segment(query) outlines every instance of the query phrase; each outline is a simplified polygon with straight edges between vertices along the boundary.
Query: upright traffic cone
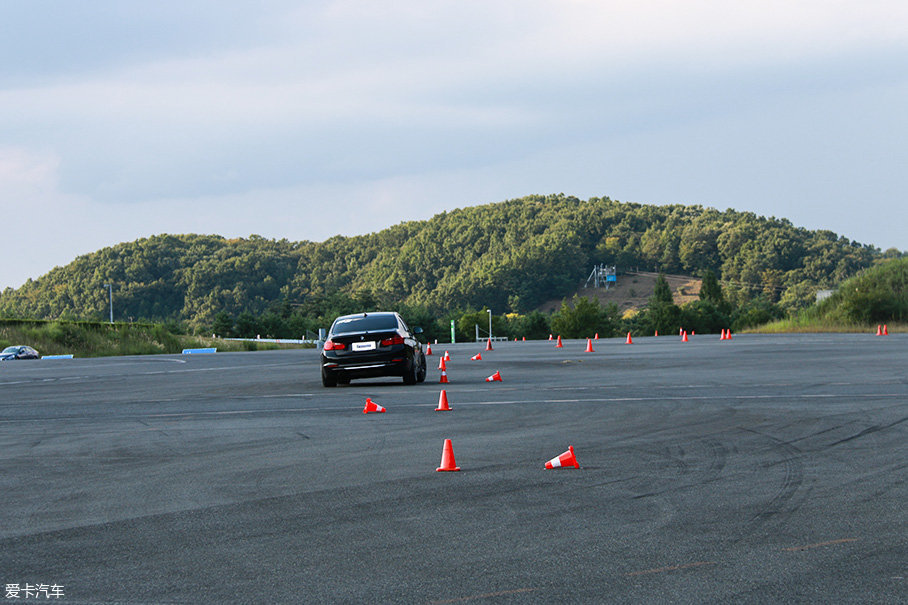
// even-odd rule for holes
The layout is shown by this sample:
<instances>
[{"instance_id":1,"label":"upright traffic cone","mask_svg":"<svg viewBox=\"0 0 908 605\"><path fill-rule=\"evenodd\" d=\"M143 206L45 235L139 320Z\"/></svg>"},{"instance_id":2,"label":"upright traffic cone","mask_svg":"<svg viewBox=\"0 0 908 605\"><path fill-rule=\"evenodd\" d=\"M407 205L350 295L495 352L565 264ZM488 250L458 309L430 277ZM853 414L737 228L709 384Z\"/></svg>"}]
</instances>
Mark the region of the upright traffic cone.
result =
<instances>
[{"instance_id":1,"label":"upright traffic cone","mask_svg":"<svg viewBox=\"0 0 908 605\"><path fill-rule=\"evenodd\" d=\"M561 335L558 335L557 340L556 348L563 348L562 340Z\"/></svg>"},{"instance_id":2,"label":"upright traffic cone","mask_svg":"<svg viewBox=\"0 0 908 605\"><path fill-rule=\"evenodd\" d=\"M446 372L446 369L442 368L439 383L441 384L445 384L449 383Z\"/></svg>"},{"instance_id":3,"label":"upright traffic cone","mask_svg":"<svg viewBox=\"0 0 908 605\"><path fill-rule=\"evenodd\" d=\"M451 411L445 389L443 389L440 393L438 405L434 411Z\"/></svg>"},{"instance_id":4,"label":"upright traffic cone","mask_svg":"<svg viewBox=\"0 0 908 605\"><path fill-rule=\"evenodd\" d=\"M725 328L721 329L720 338L719 340L722 341L726 339L725 334Z\"/></svg>"},{"instance_id":5,"label":"upright traffic cone","mask_svg":"<svg viewBox=\"0 0 908 605\"><path fill-rule=\"evenodd\" d=\"M439 360L439 364L438 369L441 370L446 370L446 361L444 356L441 356Z\"/></svg>"},{"instance_id":6,"label":"upright traffic cone","mask_svg":"<svg viewBox=\"0 0 908 605\"><path fill-rule=\"evenodd\" d=\"M479 353L478 353L472 357L471 358L472 361L482 360L481 352Z\"/></svg>"},{"instance_id":7,"label":"upright traffic cone","mask_svg":"<svg viewBox=\"0 0 908 605\"><path fill-rule=\"evenodd\" d=\"M575 456L573 447L570 445L568 451L553 459L545 463L545 469L563 468L568 467L580 468L579 464Z\"/></svg>"},{"instance_id":8,"label":"upright traffic cone","mask_svg":"<svg viewBox=\"0 0 908 605\"><path fill-rule=\"evenodd\" d=\"M497 371L492 375L490 376L485 379L486 382L494 382L499 381L497 382L503 381L499 371Z\"/></svg>"},{"instance_id":9,"label":"upright traffic cone","mask_svg":"<svg viewBox=\"0 0 908 605\"><path fill-rule=\"evenodd\" d=\"M523 343L524 342L526 342L526 338L524 335L522 338Z\"/></svg>"},{"instance_id":10,"label":"upright traffic cone","mask_svg":"<svg viewBox=\"0 0 908 605\"><path fill-rule=\"evenodd\" d=\"M427 344L427 348L425 353L427 356L431 356L432 354L431 343Z\"/></svg>"},{"instance_id":11,"label":"upright traffic cone","mask_svg":"<svg viewBox=\"0 0 908 605\"><path fill-rule=\"evenodd\" d=\"M491 351L493 350L491 338L490 336L487 342L486 351Z\"/></svg>"},{"instance_id":12,"label":"upright traffic cone","mask_svg":"<svg viewBox=\"0 0 908 605\"><path fill-rule=\"evenodd\" d=\"M592 346L592 340L588 338L587 341L587 346L585 352L590 353L595 352Z\"/></svg>"},{"instance_id":13,"label":"upright traffic cone","mask_svg":"<svg viewBox=\"0 0 908 605\"><path fill-rule=\"evenodd\" d=\"M364 414L372 412L373 413L386 413L386 408L379 405L373 402L371 398L367 398L365 404L363 411Z\"/></svg>"},{"instance_id":14,"label":"upright traffic cone","mask_svg":"<svg viewBox=\"0 0 908 605\"><path fill-rule=\"evenodd\" d=\"M654 332L654 336L657 337L659 336L658 330L655 330Z\"/></svg>"},{"instance_id":15,"label":"upright traffic cone","mask_svg":"<svg viewBox=\"0 0 908 605\"><path fill-rule=\"evenodd\" d=\"M686 331L683 331L682 334L682 342L689 342L688 336Z\"/></svg>"},{"instance_id":16,"label":"upright traffic cone","mask_svg":"<svg viewBox=\"0 0 908 605\"><path fill-rule=\"evenodd\" d=\"M446 362L451 360L451 358L449 354L449 351L446 350L443 357Z\"/></svg>"},{"instance_id":17,"label":"upright traffic cone","mask_svg":"<svg viewBox=\"0 0 908 605\"><path fill-rule=\"evenodd\" d=\"M732 340L732 334L730 328L726 330L726 340Z\"/></svg>"},{"instance_id":18,"label":"upright traffic cone","mask_svg":"<svg viewBox=\"0 0 908 605\"><path fill-rule=\"evenodd\" d=\"M631 333L632 332L629 332L627 333L626 344L633 344Z\"/></svg>"},{"instance_id":19,"label":"upright traffic cone","mask_svg":"<svg viewBox=\"0 0 908 605\"><path fill-rule=\"evenodd\" d=\"M888 328L887 324L884 324L883 327L883 334L884 336L888 336Z\"/></svg>"},{"instance_id":20,"label":"upright traffic cone","mask_svg":"<svg viewBox=\"0 0 908 605\"><path fill-rule=\"evenodd\" d=\"M451 439L445 439L443 449L443 453L440 466L436 470L437 472L448 471L460 471L461 469L456 466Z\"/></svg>"},{"instance_id":21,"label":"upright traffic cone","mask_svg":"<svg viewBox=\"0 0 908 605\"><path fill-rule=\"evenodd\" d=\"M596 333L595 334L594 340L599 340L599 336L598 332Z\"/></svg>"},{"instance_id":22,"label":"upright traffic cone","mask_svg":"<svg viewBox=\"0 0 908 605\"><path fill-rule=\"evenodd\" d=\"M882 334L882 325L878 324L876 335L877 336L881 336Z\"/></svg>"},{"instance_id":23,"label":"upright traffic cone","mask_svg":"<svg viewBox=\"0 0 908 605\"><path fill-rule=\"evenodd\" d=\"M548 340L551 341L553 340L553 335L550 333Z\"/></svg>"}]
</instances>

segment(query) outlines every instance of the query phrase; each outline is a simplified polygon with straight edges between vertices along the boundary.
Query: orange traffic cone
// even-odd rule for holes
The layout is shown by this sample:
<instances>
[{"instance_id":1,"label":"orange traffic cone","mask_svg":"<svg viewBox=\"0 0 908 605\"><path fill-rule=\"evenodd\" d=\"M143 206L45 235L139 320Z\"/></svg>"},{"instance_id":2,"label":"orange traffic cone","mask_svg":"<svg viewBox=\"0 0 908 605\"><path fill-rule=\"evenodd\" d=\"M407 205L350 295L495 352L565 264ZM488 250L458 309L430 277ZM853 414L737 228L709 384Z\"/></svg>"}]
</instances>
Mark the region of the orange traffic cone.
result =
<instances>
[{"instance_id":1,"label":"orange traffic cone","mask_svg":"<svg viewBox=\"0 0 908 605\"><path fill-rule=\"evenodd\" d=\"M719 340L721 341L726 339L725 334L725 329L721 329L720 338Z\"/></svg>"},{"instance_id":2,"label":"orange traffic cone","mask_svg":"<svg viewBox=\"0 0 908 605\"><path fill-rule=\"evenodd\" d=\"M888 336L888 327L885 323L883 326L883 331L882 335L887 336Z\"/></svg>"},{"instance_id":3,"label":"orange traffic cone","mask_svg":"<svg viewBox=\"0 0 908 605\"><path fill-rule=\"evenodd\" d=\"M568 451L553 459L545 463L545 469L563 468L568 467L580 468L579 464L575 456L573 447L570 445Z\"/></svg>"},{"instance_id":4,"label":"orange traffic cone","mask_svg":"<svg viewBox=\"0 0 908 605\"><path fill-rule=\"evenodd\" d=\"M598 331L595 335L594 340L599 340L599 336Z\"/></svg>"},{"instance_id":5,"label":"orange traffic cone","mask_svg":"<svg viewBox=\"0 0 908 605\"><path fill-rule=\"evenodd\" d=\"M451 410L445 390L441 390L439 398L438 407L433 411L449 411Z\"/></svg>"},{"instance_id":6,"label":"orange traffic cone","mask_svg":"<svg viewBox=\"0 0 908 605\"><path fill-rule=\"evenodd\" d=\"M438 369L441 370L446 370L446 361L444 356L441 356L439 360L439 364Z\"/></svg>"},{"instance_id":7,"label":"orange traffic cone","mask_svg":"<svg viewBox=\"0 0 908 605\"><path fill-rule=\"evenodd\" d=\"M592 341L588 337L587 342L588 340L587 345L585 352L589 353L594 352L595 352L592 346Z\"/></svg>"},{"instance_id":8,"label":"orange traffic cone","mask_svg":"<svg viewBox=\"0 0 908 605\"><path fill-rule=\"evenodd\" d=\"M689 342L687 332L682 332L682 342Z\"/></svg>"},{"instance_id":9,"label":"orange traffic cone","mask_svg":"<svg viewBox=\"0 0 908 605\"><path fill-rule=\"evenodd\" d=\"M487 342L486 351L491 351L493 350L491 338L490 336Z\"/></svg>"},{"instance_id":10,"label":"orange traffic cone","mask_svg":"<svg viewBox=\"0 0 908 605\"><path fill-rule=\"evenodd\" d=\"M444 361L446 361L446 362L451 360L451 358L448 351L446 350L443 357Z\"/></svg>"},{"instance_id":11,"label":"orange traffic cone","mask_svg":"<svg viewBox=\"0 0 908 605\"><path fill-rule=\"evenodd\" d=\"M732 334L730 328L726 330L726 340L732 340Z\"/></svg>"},{"instance_id":12,"label":"orange traffic cone","mask_svg":"<svg viewBox=\"0 0 908 605\"><path fill-rule=\"evenodd\" d=\"M386 413L386 408L379 405L373 402L371 398L367 398L365 404L363 411L364 414L372 412L373 413Z\"/></svg>"},{"instance_id":13,"label":"orange traffic cone","mask_svg":"<svg viewBox=\"0 0 908 605\"><path fill-rule=\"evenodd\" d=\"M881 336L882 334L882 325L878 324L876 335L877 336Z\"/></svg>"},{"instance_id":14,"label":"orange traffic cone","mask_svg":"<svg viewBox=\"0 0 908 605\"><path fill-rule=\"evenodd\" d=\"M443 449L443 453L440 466L436 470L437 472L448 471L460 471L461 469L456 466L451 439L445 439Z\"/></svg>"},{"instance_id":15,"label":"orange traffic cone","mask_svg":"<svg viewBox=\"0 0 908 605\"><path fill-rule=\"evenodd\" d=\"M550 334L548 340L551 341L553 340L553 336L554 335Z\"/></svg>"},{"instance_id":16,"label":"orange traffic cone","mask_svg":"<svg viewBox=\"0 0 908 605\"><path fill-rule=\"evenodd\" d=\"M471 358L472 361L482 360L481 352L479 353L478 353L472 357Z\"/></svg>"},{"instance_id":17,"label":"orange traffic cone","mask_svg":"<svg viewBox=\"0 0 908 605\"><path fill-rule=\"evenodd\" d=\"M560 334L557 338L557 341L556 348L563 348L562 340Z\"/></svg>"},{"instance_id":18,"label":"orange traffic cone","mask_svg":"<svg viewBox=\"0 0 908 605\"><path fill-rule=\"evenodd\" d=\"M633 344L631 333L632 332L629 332L627 333L626 344Z\"/></svg>"},{"instance_id":19,"label":"orange traffic cone","mask_svg":"<svg viewBox=\"0 0 908 605\"><path fill-rule=\"evenodd\" d=\"M526 342L526 338L524 335L522 338L523 343L524 342Z\"/></svg>"},{"instance_id":20,"label":"orange traffic cone","mask_svg":"<svg viewBox=\"0 0 908 605\"><path fill-rule=\"evenodd\" d=\"M431 356L432 355L431 344L427 344L427 348L425 353L427 356Z\"/></svg>"},{"instance_id":21,"label":"orange traffic cone","mask_svg":"<svg viewBox=\"0 0 908 605\"><path fill-rule=\"evenodd\" d=\"M449 383L445 369L443 369L442 368L439 382L440 384L444 384Z\"/></svg>"},{"instance_id":22,"label":"orange traffic cone","mask_svg":"<svg viewBox=\"0 0 908 605\"><path fill-rule=\"evenodd\" d=\"M499 382L503 381L499 371L497 371L492 375L490 376L485 379L486 382L494 382L498 381Z\"/></svg>"},{"instance_id":23,"label":"orange traffic cone","mask_svg":"<svg viewBox=\"0 0 908 605\"><path fill-rule=\"evenodd\" d=\"M657 337L659 336L658 331L659 330L655 330L654 332L654 336Z\"/></svg>"},{"instance_id":24,"label":"orange traffic cone","mask_svg":"<svg viewBox=\"0 0 908 605\"><path fill-rule=\"evenodd\" d=\"M683 336L684 332L683 328L679 328L679 336Z\"/></svg>"}]
</instances>

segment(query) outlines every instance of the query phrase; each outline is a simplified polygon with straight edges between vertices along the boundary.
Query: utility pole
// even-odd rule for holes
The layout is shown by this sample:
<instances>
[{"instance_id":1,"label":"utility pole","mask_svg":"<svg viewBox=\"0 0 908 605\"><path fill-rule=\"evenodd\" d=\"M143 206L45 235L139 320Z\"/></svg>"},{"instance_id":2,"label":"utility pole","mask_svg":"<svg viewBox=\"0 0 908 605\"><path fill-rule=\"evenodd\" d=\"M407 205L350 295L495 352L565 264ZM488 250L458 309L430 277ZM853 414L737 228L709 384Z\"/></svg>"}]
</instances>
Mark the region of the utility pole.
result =
<instances>
[{"instance_id":1,"label":"utility pole","mask_svg":"<svg viewBox=\"0 0 908 605\"><path fill-rule=\"evenodd\" d=\"M113 324L114 322L113 315L112 292L112 284L107 283L103 286L109 289L109 297L110 319L110 323Z\"/></svg>"},{"instance_id":2,"label":"utility pole","mask_svg":"<svg viewBox=\"0 0 908 605\"><path fill-rule=\"evenodd\" d=\"M488 309L489 319L489 338L491 341L492 335L492 313L491 309Z\"/></svg>"}]
</instances>

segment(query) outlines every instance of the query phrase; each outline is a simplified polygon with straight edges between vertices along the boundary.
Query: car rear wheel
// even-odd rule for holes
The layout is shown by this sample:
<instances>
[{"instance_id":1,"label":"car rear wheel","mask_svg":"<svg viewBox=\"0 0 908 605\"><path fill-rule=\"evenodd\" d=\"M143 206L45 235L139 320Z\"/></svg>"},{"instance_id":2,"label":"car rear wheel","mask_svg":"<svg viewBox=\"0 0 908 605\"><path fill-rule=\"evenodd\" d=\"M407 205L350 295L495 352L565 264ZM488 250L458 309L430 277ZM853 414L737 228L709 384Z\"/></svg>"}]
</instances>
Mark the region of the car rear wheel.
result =
<instances>
[{"instance_id":1,"label":"car rear wheel","mask_svg":"<svg viewBox=\"0 0 908 605\"><path fill-rule=\"evenodd\" d=\"M322 383L324 387L335 387L337 384L337 377L331 373L327 372L323 367L321 373Z\"/></svg>"},{"instance_id":2,"label":"car rear wheel","mask_svg":"<svg viewBox=\"0 0 908 605\"><path fill-rule=\"evenodd\" d=\"M403 376L403 380L405 384L410 385L416 384L419 380L419 370L420 368L419 363L413 360Z\"/></svg>"},{"instance_id":3,"label":"car rear wheel","mask_svg":"<svg viewBox=\"0 0 908 605\"><path fill-rule=\"evenodd\" d=\"M427 368L426 359L424 353L420 353L420 362L419 369L417 375L417 382L422 383L425 381L427 373Z\"/></svg>"}]
</instances>

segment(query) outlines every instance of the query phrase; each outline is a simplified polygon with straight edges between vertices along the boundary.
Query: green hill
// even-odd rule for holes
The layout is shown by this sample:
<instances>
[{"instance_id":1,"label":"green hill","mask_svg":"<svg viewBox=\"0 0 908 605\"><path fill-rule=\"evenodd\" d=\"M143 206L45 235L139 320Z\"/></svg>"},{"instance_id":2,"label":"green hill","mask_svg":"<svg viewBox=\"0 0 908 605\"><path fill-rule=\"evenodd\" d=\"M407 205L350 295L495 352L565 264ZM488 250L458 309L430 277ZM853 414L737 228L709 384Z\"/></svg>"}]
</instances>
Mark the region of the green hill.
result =
<instances>
[{"instance_id":1,"label":"green hill","mask_svg":"<svg viewBox=\"0 0 908 605\"><path fill-rule=\"evenodd\" d=\"M105 319L108 310L105 283L113 283L115 312L118 319L184 321L197 328L209 328L227 315L233 318L267 313L313 317L333 311L380 306L402 306L435 314L486 307L523 313L576 290L596 263L643 270L700 275L710 269L720 277L727 298L737 302L760 296L792 310L813 302L816 289L834 286L885 256L877 248L848 240L829 231L813 231L796 227L785 219L765 218L751 213L680 205L654 206L594 198L584 201L566 195L536 196L444 212L428 220L405 222L375 233L354 237L335 236L323 242L272 240L256 236L233 240L214 235L160 235L110 247L78 258L17 289L6 289L0 296L0 315L7 317ZM309 325L302 322L293 328L298 333Z\"/></svg>"}]
</instances>

